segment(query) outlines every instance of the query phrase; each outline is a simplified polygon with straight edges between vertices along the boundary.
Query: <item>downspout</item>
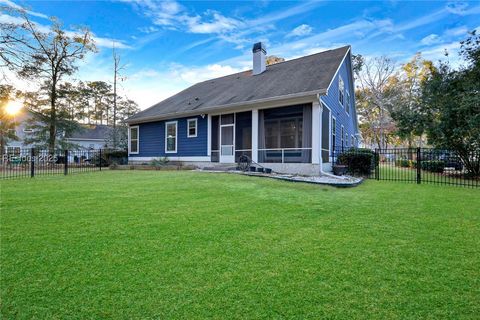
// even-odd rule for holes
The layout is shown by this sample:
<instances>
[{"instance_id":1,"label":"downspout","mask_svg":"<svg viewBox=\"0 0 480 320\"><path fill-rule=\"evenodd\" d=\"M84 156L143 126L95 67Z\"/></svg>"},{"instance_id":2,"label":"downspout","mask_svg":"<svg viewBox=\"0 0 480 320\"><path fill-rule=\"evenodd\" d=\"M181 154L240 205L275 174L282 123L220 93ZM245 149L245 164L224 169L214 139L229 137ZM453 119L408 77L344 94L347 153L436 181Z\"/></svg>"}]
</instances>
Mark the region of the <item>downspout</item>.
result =
<instances>
[{"instance_id":1,"label":"downspout","mask_svg":"<svg viewBox=\"0 0 480 320\"><path fill-rule=\"evenodd\" d=\"M319 93L318 94L317 92L316 97L319 103L321 109L319 123L320 133L319 146L320 156L319 160L320 164L320 168L319 172L320 176L325 174L323 170L322 144L323 142L323 122L322 124L323 116L323 106L320 97L321 97Z\"/></svg>"}]
</instances>

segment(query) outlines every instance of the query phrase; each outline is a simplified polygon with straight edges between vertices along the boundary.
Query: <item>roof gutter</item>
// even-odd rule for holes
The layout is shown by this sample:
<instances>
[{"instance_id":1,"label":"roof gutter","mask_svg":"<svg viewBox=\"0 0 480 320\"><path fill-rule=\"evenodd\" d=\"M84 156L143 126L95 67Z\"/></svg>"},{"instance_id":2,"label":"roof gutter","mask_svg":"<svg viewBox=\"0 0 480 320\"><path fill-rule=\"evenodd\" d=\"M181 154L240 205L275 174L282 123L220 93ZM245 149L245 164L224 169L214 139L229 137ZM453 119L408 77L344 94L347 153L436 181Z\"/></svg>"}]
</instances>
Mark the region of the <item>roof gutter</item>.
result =
<instances>
[{"instance_id":1,"label":"roof gutter","mask_svg":"<svg viewBox=\"0 0 480 320\"><path fill-rule=\"evenodd\" d=\"M230 104L220 105L214 106L209 108L194 110L183 112L178 112L170 113L162 115L146 117L135 119L128 119L124 120L125 123L130 124L134 124L168 119L180 116L187 116L194 115L211 112L212 111L224 110L228 110L233 109L238 107L249 106L261 103L280 101L282 100L298 98L313 96L323 95L327 93L327 89L320 89L320 90L291 94L260 99L249 101L239 102Z\"/></svg>"}]
</instances>

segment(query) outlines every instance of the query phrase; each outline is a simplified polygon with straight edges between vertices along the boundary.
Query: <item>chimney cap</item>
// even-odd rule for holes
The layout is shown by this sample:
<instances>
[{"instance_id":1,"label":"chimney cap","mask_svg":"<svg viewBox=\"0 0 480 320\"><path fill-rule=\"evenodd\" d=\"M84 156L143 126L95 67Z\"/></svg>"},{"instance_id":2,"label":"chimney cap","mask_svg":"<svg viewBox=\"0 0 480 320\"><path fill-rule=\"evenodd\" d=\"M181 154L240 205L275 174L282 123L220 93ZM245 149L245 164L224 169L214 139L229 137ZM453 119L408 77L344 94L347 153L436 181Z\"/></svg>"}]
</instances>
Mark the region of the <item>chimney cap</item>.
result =
<instances>
[{"instance_id":1,"label":"chimney cap","mask_svg":"<svg viewBox=\"0 0 480 320\"><path fill-rule=\"evenodd\" d=\"M261 50L262 51L266 54L266 50L265 46L262 42L258 42L259 43L255 43L253 46L252 52L254 53Z\"/></svg>"}]
</instances>

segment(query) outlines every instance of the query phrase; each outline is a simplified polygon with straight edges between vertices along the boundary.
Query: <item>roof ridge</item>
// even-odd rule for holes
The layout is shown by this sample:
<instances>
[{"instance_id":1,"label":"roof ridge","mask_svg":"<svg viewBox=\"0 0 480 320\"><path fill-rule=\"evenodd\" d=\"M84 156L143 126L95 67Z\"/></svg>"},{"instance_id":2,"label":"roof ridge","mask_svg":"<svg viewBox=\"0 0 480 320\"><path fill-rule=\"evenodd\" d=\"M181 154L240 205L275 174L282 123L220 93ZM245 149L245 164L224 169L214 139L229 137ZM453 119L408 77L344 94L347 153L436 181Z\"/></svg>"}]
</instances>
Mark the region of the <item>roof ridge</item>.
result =
<instances>
[{"instance_id":1,"label":"roof ridge","mask_svg":"<svg viewBox=\"0 0 480 320\"><path fill-rule=\"evenodd\" d=\"M307 55L287 60L269 65L266 66L266 68L270 68L270 67L278 65L283 64L301 59L311 57L317 55L322 54L333 51L347 48L351 48L351 46L350 45L346 45L344 46L327 50ZM192 86L203 83L211 81L228 77L236 75L238 75L245 72L252 71L252 69L248 69L242 71L222 76L215 78L209 79L193 84Z\"/></svg>"}]
</instances>

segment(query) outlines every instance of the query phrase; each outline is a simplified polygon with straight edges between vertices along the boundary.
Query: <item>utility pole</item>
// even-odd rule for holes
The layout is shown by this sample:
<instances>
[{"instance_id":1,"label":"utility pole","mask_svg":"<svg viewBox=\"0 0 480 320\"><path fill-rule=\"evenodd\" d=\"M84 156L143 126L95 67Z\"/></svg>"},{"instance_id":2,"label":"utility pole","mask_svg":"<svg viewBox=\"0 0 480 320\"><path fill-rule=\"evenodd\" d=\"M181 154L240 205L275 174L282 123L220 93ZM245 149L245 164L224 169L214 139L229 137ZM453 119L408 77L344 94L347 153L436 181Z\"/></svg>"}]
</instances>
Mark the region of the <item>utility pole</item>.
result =
<instances>
[{"instance_id":1,"label":"utility pole","mask_svg":"<svg viewBox=\"0 0 480 320\"><path fill-rule=\"evenodd\" d=\"M117 102L117 76L120 68L119 63L120 65L120 57L116 54L115 47L113 44L113 48L114 70L114 82L113 87L114 87L113 108L113 148L115 149L117 145L117 137L116 124Z\"/></svg>"}]
</instances>

